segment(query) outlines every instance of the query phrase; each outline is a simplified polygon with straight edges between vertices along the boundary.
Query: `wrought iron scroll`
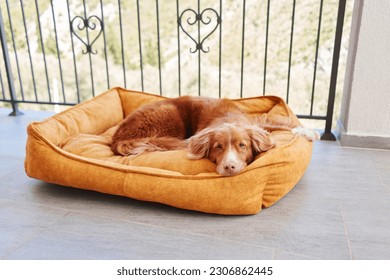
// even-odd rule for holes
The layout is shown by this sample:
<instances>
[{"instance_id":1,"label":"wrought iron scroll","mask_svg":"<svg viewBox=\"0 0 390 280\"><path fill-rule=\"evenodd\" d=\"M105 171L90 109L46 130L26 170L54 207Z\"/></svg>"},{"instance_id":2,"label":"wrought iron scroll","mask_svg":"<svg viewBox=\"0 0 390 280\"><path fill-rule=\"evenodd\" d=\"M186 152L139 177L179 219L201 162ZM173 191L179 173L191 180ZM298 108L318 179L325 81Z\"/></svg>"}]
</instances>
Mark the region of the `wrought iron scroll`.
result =
<instances>
[{"instance_id":1,"label":"wrought iron scroll","mask_svg":"<svg viewBox=\"0 0 390 280\"><path fill-rule=\"evenodd\" d=\"M97 54L97 50L93 51L92 49L92 45L94 44L101 34L103 30L103 21L98 17L94 15L91 16L87 18L85 18L78 16L75 17L71 20L70 25L71 32L85 45L86 49L81 52L84 54L90 53L93 54ZM99 32L93 39L91 43L90 42L88 34L89 34L89 30L94 30L97 29ZM81 38L81 34L79 32L84 31L82 30L86 30L87 34L87 42L86 42ZM78 20L79 24L78 22L77 26L74 26ZM96 28L101 27L100 28L100 30Z\"/></svg>"},{"instance_id":2,"label":"wrought iron scroll","mask_svg":"<svg viewBox=\"0 0 390 280\"><path fill-rule=\"evenodd\" d=\"M188 8L181 13L178 19L178 24L182 30L195 44L195 49L190 48L190 53L194 53L200 50L204 53L208 53L210 50L210 48L205 49L204 44L205 40L211 36L221 23L223 21L217 11L211 8L207 8L200 12L196 12L194 9ZM187 19L185 20L189 26L194 26L192 25L198 24L198 29L197 40L192 36L190 35L190 31L186 29L183 25L183 18L188 15ZM201 24L206 25L212 24L212 21L215 25L211 31L201 40L200 28ZM213 21L210 16L206 16L210 12L216 16L216 21Z\"/></svg>"}]
</instances>

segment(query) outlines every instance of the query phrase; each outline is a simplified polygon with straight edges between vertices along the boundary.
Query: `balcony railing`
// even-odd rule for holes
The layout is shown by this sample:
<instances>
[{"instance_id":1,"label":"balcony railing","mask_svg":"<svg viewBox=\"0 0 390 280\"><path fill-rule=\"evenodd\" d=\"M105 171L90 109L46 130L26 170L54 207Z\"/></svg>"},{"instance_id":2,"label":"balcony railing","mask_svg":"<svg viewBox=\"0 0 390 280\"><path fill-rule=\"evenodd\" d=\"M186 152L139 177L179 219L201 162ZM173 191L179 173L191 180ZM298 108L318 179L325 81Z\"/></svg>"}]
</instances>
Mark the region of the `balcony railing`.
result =
<instances>
[{"instance_id":1,"label":"balcony railing","mask_svg":"<svg viewBox=\"0 0 390 280\"><path fill-rule=\"evenodd\" d=\"M284 97L300 118L325 120L324 140L333 138L331 131L336 89L340 50L346 50L346 46L342 44L346 0L275 1L267 0L258 1L154 0L143 1L99 0L90 1L80 0L39 0L31 1L7 0L0 4L0 18L2 53L4 61L0 67L1 94L0 101L12 105L14 115L19 114L18 104L25 103L48 105L74 105L114 86L156 93L170 97L188 94L235 98L269 94Z\"/></svg>"}]
</instances>

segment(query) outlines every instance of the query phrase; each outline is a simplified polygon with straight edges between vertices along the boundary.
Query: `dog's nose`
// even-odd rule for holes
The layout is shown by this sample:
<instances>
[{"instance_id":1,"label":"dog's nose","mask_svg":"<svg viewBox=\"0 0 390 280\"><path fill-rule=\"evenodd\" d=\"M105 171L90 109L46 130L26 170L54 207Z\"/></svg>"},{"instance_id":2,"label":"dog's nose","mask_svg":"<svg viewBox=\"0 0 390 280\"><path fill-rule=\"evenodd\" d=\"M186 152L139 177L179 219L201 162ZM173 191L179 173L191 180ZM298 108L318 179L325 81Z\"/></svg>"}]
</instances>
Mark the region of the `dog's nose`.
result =
<instances>
[{"instance_id":1,"label":"dog's nose","mask_svg":"<svg viewBox=\"0 0 390 280\"><path fill-rule=\"evenodd\" d=\"M236 165L234 163L231 163L224 165L225 172L226 171L230 173L234 173L236 170Z\"/></svg>"}]
</instances>

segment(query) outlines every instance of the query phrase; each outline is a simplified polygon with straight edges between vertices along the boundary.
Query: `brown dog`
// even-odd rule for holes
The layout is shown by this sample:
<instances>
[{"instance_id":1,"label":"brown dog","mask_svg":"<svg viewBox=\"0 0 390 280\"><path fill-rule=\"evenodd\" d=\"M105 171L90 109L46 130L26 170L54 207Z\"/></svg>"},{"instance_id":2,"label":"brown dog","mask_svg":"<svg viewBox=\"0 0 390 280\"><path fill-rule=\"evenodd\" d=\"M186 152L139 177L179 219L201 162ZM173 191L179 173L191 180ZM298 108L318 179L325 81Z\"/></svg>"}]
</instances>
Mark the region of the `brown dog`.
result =
<instances>
[{"instance_id":1,"label":"brown dog","mask_svg":"<svg viewBox=\"0 0 390 280\"><path fill-rule=\"evenodd\" d=\"M146 152L185 149L189 150L189 158L198 159L205 157L216 163L216 172L222 175L227 176L238 174L248 164L253 161L254 157L262 151L266 151L274 147L275 143L270 133L265 130L256 120L250 118L235 106L232 101L225 99L218 99L203 97L193 97L186 96L155 102L141 107L128 116L120 125L112 138L112 149L114 153L125 156L130 155L138 155ZM317 133L312 135L302 128L298 130L288 126L277 126L284 130L291 130L297 134L301 134L310 140L317 140Z\"/></svg>"}]
</instances>

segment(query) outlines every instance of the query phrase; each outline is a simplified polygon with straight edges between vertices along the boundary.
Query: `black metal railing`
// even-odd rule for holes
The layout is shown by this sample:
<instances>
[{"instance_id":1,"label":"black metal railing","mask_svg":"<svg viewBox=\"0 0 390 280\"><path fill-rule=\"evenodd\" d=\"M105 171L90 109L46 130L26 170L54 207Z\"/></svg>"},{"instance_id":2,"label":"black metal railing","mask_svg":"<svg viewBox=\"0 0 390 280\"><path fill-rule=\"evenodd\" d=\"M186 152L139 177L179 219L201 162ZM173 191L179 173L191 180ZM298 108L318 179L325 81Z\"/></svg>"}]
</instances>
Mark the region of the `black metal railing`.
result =
<instances>
[{"instance_id":1,"label":"black metal railing","mask_svg":"<svg viewBox=\"0 0 390 280\"><path fill-rule=\"evenodd\" d=\"M339 64L340 49L347 49L342 43L346 0L319 0L301 1L291 0L273 1L269 0L253 1L147 0L143 1L99 0L90 1L80 0L43 0L37 1L7 0L0 4L0 25L3 62L0 66L1 102L12 105L13 115L19 114L18 103L28 103L46 105L74 105L114 86L121 86L131 89L158 93L170 97L188 94L236 98L269 94L279 95L287 101L300 118L325 120L325 132L322 139L334 139L331 130Z\"/></svg>"}]
</instances>

